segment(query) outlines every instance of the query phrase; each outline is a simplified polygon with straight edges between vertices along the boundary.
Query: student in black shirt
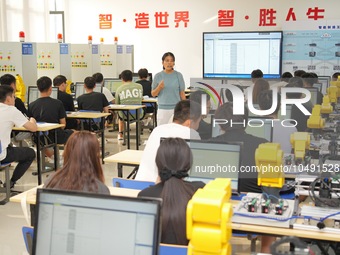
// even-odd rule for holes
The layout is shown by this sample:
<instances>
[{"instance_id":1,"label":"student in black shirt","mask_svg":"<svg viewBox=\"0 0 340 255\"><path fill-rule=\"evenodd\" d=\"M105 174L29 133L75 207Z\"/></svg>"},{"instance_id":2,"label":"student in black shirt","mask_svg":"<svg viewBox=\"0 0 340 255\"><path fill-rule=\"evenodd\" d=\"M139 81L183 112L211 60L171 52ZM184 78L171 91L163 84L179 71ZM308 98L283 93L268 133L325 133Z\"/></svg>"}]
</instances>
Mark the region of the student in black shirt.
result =
<instances>
[{"instance_id":1,"label":"student in black shirt","mask_svg":"<svg viewBox=\"0 0 340 255\"><path fill-rule=\"evenodd\" d=\"M147 96L152 97L151 92L151 85L152 85L151 81L147 80L148 76L148 70L144 68L143 68L139 70L138 73L140 80L136 81L136 83L138 83L142 85L143 89L143 96Z\"/></svg>"},{"instance_id":2,"label":"student in black shirt","mask_svg":"<svg viewBox=\"0 0 340 255\"><path fill-rule=\"evenodd\" d=\"M57 75L53 80L53 85L54 87L58 87L58 100L60 100L63 104L64 108L66 112L71 112L75 111L74 102L73 98L70 94L66 93L67 83L66 84L67 80L66 77L62 75ZM66 122L66 129L76 129L77 127L77 120L73 119L67 119Z\"/></svg>"},{"instance_id":3,"label":"student in black shirt","mask_svg":"<svg viewBox=\"0 0 340 255\"><path fill-rule=\"evenodd\" d=\"M255 151L260 144L268 142L267 140L246 133L245 130L248 120L248 110L245 106L245 115L233 115L233 102L227 102L218 108L215 113L215 119L221 119L229 121L225 124L219 124L221 129L224 131L224 134L218 136L211 139L213 141L239 142L243 142L243 148L241 152L241 166L245 167L249 169L255 166ZM262 193L261 187L257 186L257 172L253 171L245 172L240 171L239 176L239 183L241 192L253 192ZM231 122L238 124L231 124Z\"/></svg>"},{"instance_id":4,"label":"student in black shirt","mask_svg":"<svg viewBox=\"0 0 340 255\"><path fill-rule=\"evenodd\" d=\"M11 86L14 90L15 93L16 89L16 79L13 75L9 74L4 74L4 75L0 77L0 84L3 85L7 85ZM28 114L27 110L23 102L20 98L16 97L15 100L15 107L25 115L27 116Z\"/></svg>"}]
</instances>

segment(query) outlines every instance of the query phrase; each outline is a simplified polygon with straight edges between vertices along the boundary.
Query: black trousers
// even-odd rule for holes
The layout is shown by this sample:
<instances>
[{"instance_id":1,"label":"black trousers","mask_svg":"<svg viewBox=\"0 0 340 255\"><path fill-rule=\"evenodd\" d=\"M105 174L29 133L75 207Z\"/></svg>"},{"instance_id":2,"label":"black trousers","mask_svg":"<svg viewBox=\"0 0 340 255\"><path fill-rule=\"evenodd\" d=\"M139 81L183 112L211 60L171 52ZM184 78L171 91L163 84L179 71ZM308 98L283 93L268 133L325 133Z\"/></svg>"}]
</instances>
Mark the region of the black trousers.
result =
<instances>
[{"instance_id":1,"label":"black trousers","mask_svg":"<svg viewBox=\"0 0 340 255\"><path fill-rule=\"evenodd\" d=\"M32 148L24 147L16 147L8 146L7 149L7 153L6 158L1 161L1 163L19 162L15 168L12 176L11 181L15 182L21 178L25 173L26 171L30 166L35 158L36 157L35 152Z\"/></svg>"}]
</instances>

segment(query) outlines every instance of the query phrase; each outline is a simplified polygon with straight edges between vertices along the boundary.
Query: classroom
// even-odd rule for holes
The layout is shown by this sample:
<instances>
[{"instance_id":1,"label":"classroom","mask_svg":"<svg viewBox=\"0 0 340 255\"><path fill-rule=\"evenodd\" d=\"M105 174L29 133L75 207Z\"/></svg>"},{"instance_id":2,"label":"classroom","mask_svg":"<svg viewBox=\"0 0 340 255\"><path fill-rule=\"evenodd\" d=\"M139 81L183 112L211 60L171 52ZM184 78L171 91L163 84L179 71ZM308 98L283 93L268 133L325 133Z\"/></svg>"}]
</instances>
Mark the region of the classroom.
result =
<instances>
[{"instance_id":1,"label":"classroom","mask_svg":"<svg viewBox=\"0 0 340 255\"><path fill-rule=\"evenodd\" d=\"M338 13L339 1L227 0L130 0L124 1L0 0L0 201L0 254L106 254L110 251L116 254L282 254L340 254L339 152L340 86L340 21ZM23 233L23 226L30 234Z\"/></svg>"}]
</instances>

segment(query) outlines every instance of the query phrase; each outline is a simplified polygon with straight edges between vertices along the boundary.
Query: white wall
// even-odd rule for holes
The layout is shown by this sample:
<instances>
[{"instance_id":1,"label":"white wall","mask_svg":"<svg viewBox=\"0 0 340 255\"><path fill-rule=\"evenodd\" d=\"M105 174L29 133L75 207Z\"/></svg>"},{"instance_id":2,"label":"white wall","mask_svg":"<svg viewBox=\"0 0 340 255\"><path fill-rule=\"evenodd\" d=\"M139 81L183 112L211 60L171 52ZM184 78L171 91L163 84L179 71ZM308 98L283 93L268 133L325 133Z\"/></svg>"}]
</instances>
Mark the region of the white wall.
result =
<instances>
[{"instance_id":1,"label":"white wall","mask_svg":"<svg viewBox=\"0 0 340 255\"><path fill-rule=\"evenodd\" d=\"M105 43L113 43L113 37L118 36L120 44L135 44L135 71L142 67L148 68L150 72L155 73L162 69L161 58L164 52L171 51L176 55L176 69L182 72L188 87L190 77L202 77L202 32L211 31L242 31L281 30L282 25L286 18L289 8L294 8L297 20L308 20L306 15L308 8L318 7L324 9L324 20L339 19L338 11L340 7L339 0L250 0L127 0L123 1L113 0L64 0L64 6L66 26L65 42L76 43L87 43L88 34L93 36L93 43L98 43L101 37L105 38ZM0 27L7 29L7 36L1 36L0 40L17 41L19 31L25 28L30 32L26 32L27 41L47 41L45 32L49 25L47 20L48 14L45 13L45 22L42 22L42 11L47 10L50 3L46 0L0 0L0 6L25 4L26 17L17 19L7 12L6 21L6 26L2 23ZM217 14L220 9L235 10L234 27L217 27ZM268 9L271 8L276 9L276 26L259 26L259 15L260 9ZM190 19L188 27L184 28L182 24L179 28L174 28L174 11L189 11ZM135 29L135 14L142 12L149 13L150 29ZM155 28L154 17L155 12L165 12L169 12L169 28ZM99 14L112 14L112 30L99 30ZM249 19L244 19L247 14Z\"/></svg>"}]
</instances>

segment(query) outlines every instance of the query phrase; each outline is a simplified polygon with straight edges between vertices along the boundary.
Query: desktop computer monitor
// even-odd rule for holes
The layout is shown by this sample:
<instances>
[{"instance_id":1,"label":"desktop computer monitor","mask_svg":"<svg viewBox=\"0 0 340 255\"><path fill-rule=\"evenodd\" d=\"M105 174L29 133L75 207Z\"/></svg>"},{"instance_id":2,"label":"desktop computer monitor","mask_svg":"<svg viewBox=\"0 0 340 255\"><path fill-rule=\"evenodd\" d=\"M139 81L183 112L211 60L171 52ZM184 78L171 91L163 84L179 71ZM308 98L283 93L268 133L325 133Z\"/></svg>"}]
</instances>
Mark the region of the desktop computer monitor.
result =
<instances>
[{"instance_id":1,"label":"desktop computer monitor","mask_svg":"<svg viewBox=\"0 0 340 255\"><path fill-rule=\"evenodd\" d=\"M251 117L253 118L248 118L248 121L247 126L245 130L245 132L254 136L263 138L270 142L273 140L273 119L259 118Z\"/></svg>"},{"instance_id":2,"label":"desktop computer monitor","mask_svg":"<svg viewBox=\"0 0 340 255\"><path fill-rule=\"evenodd\" d=\"M242 143L232 142L205 141L195 140L186 140L188 144L191 149L193 156L193 164L190 170L188 180L191 181L201 181L206 183L216 178L231 178L232 191L235 193L239 193L239 171L241 164L241 157Z\"/></svg>"},{"instance_id":3,"label":"desktop computer monitor","mask_svg":"<svg viewBox=\"0 0 340 255\"><path fill-rule=\"evenodd\" d=\"M28 88L28 92L27 103L28 105L36 100L40 97L40 91L39 91L37 86L29 86ZM50 96L51 98L58 99L58 87L52 87L52 92Z\"/></svg>"},{"instance_id":4,"label":"desktop computer monitor","mask_svg":"<svg viewBox=\"0 0 340 255\"><path fill-rule=\"evenodd\" d=\"M331 78L330 76L318 76L318 83L321 83L322 85L321 89L321 93L324 95L327 94L327 88L328 88L330 84Z\"/></svg>"},{"instance_id":5,"label":"desktop computer monitor","mask_svg":"<svg viewBox=\"0 0 340 255\"><path fill-rule=\"evenodd\" d=\"M33 255L64 254L74 254L91 255L96 254L145 255L157 255L160 239L160 217L161 199L123 197L79 192L44 189L37 189L37 206L36 211L35 234L33 240Z\"/></svg>"},{"instance_id":6,"label":"desktop computer monitor","mask_svg":"<svg viewBox=\"0 0 340 255\"><path fill-rule=\"evenodd\" d=\"M75 98L77 98L82 95L86 93L85 86L84 88L84 83L78 83L78 81L75 85ZM94 92L97 92L102 93L102 86L98 86L96 85L94 89Z\"/></svg>"},{"instance_id":7,"label":"desktop computer monitor","mask_svg":"<svg viewBox=\"0 0 340 255\"><path fill-rule=\"evenodd\" d=\"M119 87L123 84L122 80L117 78L104 78L103 86L105 87L114 95L116 91L118 88Z\"/></svg>"},{"instance_id":8,"label":"desktop computer monitor","mask_svg":"<svg viewBox=\"0 0 340 255\"><path fill-rule=\"evenodd\" d=\"M315 105L317 104L318 94L318 88L314 87L309 87L304 89L308 89L309 90L311 94L311 98L310 100L314 106Z\"/></svg>"},{"instance_id":9,"label":"desktop computer monitor","mask_svg":"<svg viewBox=\"0 0 340 255\"><path fill-rule=\"evenodd\" d=\"M286 105L286 115L282 115L281 112L282 109L280 108L278 115L279 115L279 119L282 120L291 119L291 115L292 107L294 105Z\"/></svg>"},{"instance_id":10,"label":"desktop computer monitor","mask_svg":"<svg viewBox=\"0 0 340 255\"><path fill-rule=\"evenodd\" d=\"M132 81L135 82L139 80L140 80L138 73L133 73ZM151 82L152 82L152 73L148 73L147 80Z\"/></svg>"}]
</instances>

